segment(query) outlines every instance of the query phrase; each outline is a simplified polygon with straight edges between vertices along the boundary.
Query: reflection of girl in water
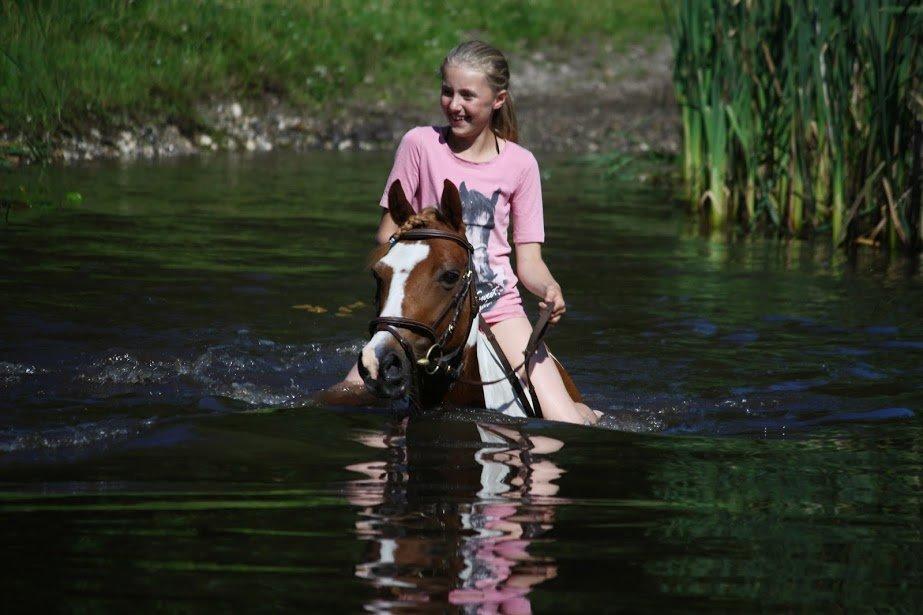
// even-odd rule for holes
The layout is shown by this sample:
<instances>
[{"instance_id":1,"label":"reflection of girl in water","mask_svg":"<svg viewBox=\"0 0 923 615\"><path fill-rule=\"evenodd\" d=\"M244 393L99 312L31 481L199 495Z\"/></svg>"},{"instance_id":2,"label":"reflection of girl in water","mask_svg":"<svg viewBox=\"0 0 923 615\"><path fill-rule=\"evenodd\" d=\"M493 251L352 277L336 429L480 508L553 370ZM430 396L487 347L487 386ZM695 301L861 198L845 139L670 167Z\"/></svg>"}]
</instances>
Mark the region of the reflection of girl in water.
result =
<instances>
[{"instance_id":1,"label":"reflection of girl in water","mask_svg":"<svg viewBox=\"0 0 923 615\"><path fill-rule=\"evenodd\" d=\"M513 504L492 503L488 504L476 504L471 507L479 512L470 515L470 525L479 535L467 539L461 549L467 566L459 576L463 587L450 591L449 600L452 605L477 605L491 612L514 613L531 613L531 606L527 596L533 586L556 575L556 568L552 561L539 561L527 552L530 541L522 538L531 538L544 532L550 525L542 524L540 519Z\"/></svg>"},{"instance_id":2,"label":"reflection of girl in water","mask_svg":"<svg viewBox=\"0 0 923 615\"><path fill-rule=\"evenodd\" d=\"M451 605L509 613L530 612L528 594L532 587L557 575L555 562L528 554L530 540L552 528L558 486L552 482L563 473L549 459L537 457L559 449L561 442L544 436L527 436L504 427L480 424L475 434L472 423L422 427L439 434L441 446L421 439L412 422L404 420L385 433L366 433L358 439L371 448L382 449L386 461L368 461L347 466L365 478L349 482L346 495L360 510L355 529L360 537L370 541L365 561L356 566L356 574L378 589L378 597L368 607L382 611L422 603L437 609ZM482 448L463 446L445 449L444 440L467 442L475 438L482 442Z\"/></svg>"}]
</instances>

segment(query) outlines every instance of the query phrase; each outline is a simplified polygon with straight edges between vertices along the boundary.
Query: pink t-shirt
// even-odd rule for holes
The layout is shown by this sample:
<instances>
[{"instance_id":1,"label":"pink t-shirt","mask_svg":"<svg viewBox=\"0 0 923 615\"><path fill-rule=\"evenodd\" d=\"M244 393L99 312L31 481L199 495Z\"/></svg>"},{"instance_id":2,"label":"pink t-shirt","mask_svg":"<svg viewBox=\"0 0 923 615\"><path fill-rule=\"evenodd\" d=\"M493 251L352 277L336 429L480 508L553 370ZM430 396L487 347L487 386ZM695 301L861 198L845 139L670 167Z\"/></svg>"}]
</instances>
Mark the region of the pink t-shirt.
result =
<instances>
[{"instance_id":1,"label":"pink t-shirt","mask_svg":"<svg viewBox=\"0 0 923 615\"><path fill-rule=\"evenodd\" d=\"M540 177L537 161L527 149L508 141L498 156L488 162L476 163L463 160L452 152L444 138L446 128L426 126L412 129L405 134L399 146L380 204L387 209L387 192L393 182L398 178L416 213L429 206L439 206L444 179L452 181L459 189L467 238L475 249L474 262L478 278L477 294L484 319L491 324L513 317L525 316L521 298L516 287L518 282L510 263L511 247L508 238L508 228L512 220L514 243L544 242L544 230Z\"/></svg>"}]
</instances>

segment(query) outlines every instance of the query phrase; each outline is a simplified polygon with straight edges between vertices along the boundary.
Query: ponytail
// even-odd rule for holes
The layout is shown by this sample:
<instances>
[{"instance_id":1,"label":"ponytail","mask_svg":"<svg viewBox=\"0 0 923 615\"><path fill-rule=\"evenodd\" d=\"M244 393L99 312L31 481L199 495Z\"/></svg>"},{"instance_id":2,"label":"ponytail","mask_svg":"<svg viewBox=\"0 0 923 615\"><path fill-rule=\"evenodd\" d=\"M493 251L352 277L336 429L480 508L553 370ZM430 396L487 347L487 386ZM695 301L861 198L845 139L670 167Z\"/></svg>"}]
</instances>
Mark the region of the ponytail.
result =
<instances>
[{"instance_id":1,"label":"ponytail","mask_svg":"<svg viewBox=\"0 0 923 615\"><path fill-rule=\"evenodd\" d=\"M506 99L502 107L494 111L491 120L491 127L494 133L499 137L503 139L514 143L518 142L518 126L516 118L512 95L508 91Z\"/></svg>"}]
</instances>

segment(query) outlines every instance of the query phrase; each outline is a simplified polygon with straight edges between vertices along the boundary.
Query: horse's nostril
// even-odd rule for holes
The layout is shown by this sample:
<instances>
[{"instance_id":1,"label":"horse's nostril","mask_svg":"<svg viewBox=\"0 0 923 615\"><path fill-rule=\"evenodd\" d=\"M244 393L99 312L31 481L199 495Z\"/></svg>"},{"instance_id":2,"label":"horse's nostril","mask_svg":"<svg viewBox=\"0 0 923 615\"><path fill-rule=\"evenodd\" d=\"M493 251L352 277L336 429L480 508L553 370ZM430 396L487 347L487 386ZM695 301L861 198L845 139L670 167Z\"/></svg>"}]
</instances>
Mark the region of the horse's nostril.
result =
<instances>
[{"instance_id":1,"label":"horse's nostril","mask_svg":"<svg viewBox=\"0 0 923 615\"><path fill-rule=\"evenodd\" d=\"M390 352L382 359L381 366L381 378L386 382L398 382L404 378L404 368L401 362L401 358L394 352Z\"/></svg>"},{"instance_id":2,"label":"horse's nostril","mask_svg":"<svg viewBox=\"0 0 923 615\"><path fill-rule=\"evenodd\" d=\"M403 367L400 357L394 352L389 352L383 359L381 363L381 376L384 381L392 383L398 382L403 379Z\"/></svg>"}]
</instances>

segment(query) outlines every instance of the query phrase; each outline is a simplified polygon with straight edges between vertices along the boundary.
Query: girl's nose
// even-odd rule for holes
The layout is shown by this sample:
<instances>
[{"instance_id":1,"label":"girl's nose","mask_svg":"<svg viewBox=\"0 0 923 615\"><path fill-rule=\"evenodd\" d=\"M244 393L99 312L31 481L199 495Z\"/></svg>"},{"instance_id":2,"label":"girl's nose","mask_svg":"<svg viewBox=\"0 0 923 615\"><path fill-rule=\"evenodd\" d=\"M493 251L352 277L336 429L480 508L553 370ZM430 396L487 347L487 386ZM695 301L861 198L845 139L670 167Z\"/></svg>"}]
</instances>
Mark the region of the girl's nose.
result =
<instances>
[{"instance_id":1,"label":"girl's nose","mask_svg":"<svg viewBox=\"0 0 923 615\"><path fill-rule=\"evenodd\" d=\"M449 106L450 110L457 111L461 109L461 99L457 96L453 96L450 102Z\"/></svg>"}]
</instances>

